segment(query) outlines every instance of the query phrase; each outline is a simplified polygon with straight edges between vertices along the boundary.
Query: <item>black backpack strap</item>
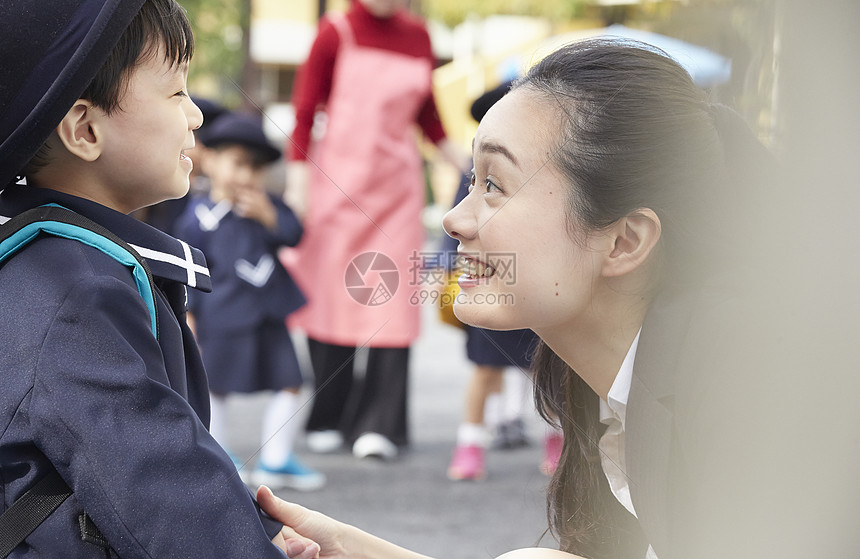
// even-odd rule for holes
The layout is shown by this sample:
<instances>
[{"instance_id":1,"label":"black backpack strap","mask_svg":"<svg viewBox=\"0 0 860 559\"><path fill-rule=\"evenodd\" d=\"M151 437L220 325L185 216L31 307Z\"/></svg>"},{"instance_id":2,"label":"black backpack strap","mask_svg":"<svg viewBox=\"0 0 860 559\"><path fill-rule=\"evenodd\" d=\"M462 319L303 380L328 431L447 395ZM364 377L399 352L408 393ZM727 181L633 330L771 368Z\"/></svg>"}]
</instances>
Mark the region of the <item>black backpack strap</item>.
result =
<instances>
[{"instance_id":1,"label":"black backpack strap","mask_svg":"<svg viewBox=\"0 0 860 559\"><path fill-rule=\"evenodd\" d=\"M106 228L75 212L54 204L50 204L28 210L14 217L0 227L0 264L15 254L42 233L77 240L99 250L130 268L135 284L149 311L153 335L158 339L158 322L154 283L148 265L135 249Z\"/></svg>"},{"instance_id":2,"label":"black backpack strap","mask_svg":"<svg viewBox=\"0 0 860 559\"><path fill-rule=\"evenodd\" d=\"M60 476L57 470L53 470L23 495L8 509L0 517L0 558L5 558L22 542L70 496L72 491Z\"/></svg>"}]
</instances>

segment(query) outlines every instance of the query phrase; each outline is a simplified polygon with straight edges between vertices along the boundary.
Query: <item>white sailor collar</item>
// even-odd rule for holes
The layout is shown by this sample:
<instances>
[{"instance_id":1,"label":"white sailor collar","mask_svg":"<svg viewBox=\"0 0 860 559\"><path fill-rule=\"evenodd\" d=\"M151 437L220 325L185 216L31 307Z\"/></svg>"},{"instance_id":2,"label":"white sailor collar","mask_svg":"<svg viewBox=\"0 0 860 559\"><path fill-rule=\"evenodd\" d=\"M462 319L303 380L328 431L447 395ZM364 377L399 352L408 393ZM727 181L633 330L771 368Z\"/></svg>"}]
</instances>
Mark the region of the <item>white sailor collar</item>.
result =
<instances>
[{"instance_id":1,"label":"white sailor collar","mask_svg":"<svg viewBox=\"0 0 860 559\"><path fill-rule=\"evenodd\" d=\"M133 247L147 263L153 276L181 283L205 292L211 291L211 278L203 253L190 245L128 215L123 214L95 202L53 190L22 185L12 185L0 192L0 225L11 217L29 209L49 203L56 203L82 215L103 226Z\"/></svg>"}]
</instances>

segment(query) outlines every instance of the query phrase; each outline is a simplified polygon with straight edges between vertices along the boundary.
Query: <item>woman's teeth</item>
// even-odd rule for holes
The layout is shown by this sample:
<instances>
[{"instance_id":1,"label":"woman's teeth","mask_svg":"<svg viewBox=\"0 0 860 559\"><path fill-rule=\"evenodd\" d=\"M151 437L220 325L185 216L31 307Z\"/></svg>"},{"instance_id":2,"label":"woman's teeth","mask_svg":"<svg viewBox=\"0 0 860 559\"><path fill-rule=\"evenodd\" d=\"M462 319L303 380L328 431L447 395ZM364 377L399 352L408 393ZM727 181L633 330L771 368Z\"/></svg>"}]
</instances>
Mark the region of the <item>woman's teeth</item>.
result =
<instances>
[{"instance_id":1,"label":"woman's teeth","mask_svg":"<svg viewBox=\"0 0 860 559\"><path fill-rule=\"evenodd\" d=\"M460 268L462 272L473 278L484 277L489 278L495 273L495 269L492 266L486 265L481 262L465 257L461 257L460 262Z\"/></svg>"}]
</instances>

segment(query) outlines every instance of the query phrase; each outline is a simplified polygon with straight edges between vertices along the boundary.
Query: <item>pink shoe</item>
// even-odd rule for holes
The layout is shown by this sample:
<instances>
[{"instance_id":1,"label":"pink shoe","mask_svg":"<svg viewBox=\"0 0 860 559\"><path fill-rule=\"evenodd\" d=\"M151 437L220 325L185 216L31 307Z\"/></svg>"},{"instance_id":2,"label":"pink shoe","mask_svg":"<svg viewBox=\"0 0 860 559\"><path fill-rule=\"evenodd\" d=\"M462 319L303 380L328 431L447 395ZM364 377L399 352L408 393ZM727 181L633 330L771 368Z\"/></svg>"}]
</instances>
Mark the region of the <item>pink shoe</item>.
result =
<instances>
[{"instance_id":1,"label":"pink shoe","mask_svg":"<svg viewBox=\"0 0 860 559\"><path fill-rule=\"evenodd\" d=\"M544 458L541 464L540 469L545 475L552 476L555 472L558 466L560 459L564 440L562 433L554 433L549 435L545 438L544 451Z\"/></svg>"},{"instance_id":2,"label":"pink shoe","mask_svg":"<svg viewBox=\"0 0 860 559\"><path fill-rule=\"evenodd\" d=\"M455 449L448 471L448 478L455 481L464 480L482 480L486 477L485 464L485 451L482 447L475 445L458 445Z\"/></svg>"}]
</instances>

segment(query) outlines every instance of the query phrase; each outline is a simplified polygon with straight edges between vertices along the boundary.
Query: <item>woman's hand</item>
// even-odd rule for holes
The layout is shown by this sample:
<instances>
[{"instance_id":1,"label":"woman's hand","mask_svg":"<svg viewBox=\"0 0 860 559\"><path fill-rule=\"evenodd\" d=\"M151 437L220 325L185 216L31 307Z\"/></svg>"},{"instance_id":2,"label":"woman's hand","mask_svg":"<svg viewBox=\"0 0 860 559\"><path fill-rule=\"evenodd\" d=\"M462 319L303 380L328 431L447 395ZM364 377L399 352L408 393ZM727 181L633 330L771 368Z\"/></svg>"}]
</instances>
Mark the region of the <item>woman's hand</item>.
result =
<instances>
[{"instance_id":1,"label":"woman's hand","mask_svg":"<svg viewBox=\"0 0 860 559\"><path fill-rule=\"evenodd\" d=\"M469 173L472 165L469 154L445 137L437 146L437 148L443 159L446 161L461 173Z\"/></svg>"},{"instance_id":2,"label":"woman's hand","mask_svg":"<svg viewBox=\"0 0 860 559\"><path fill-rule=\"evenodd\" d=\"M286 188L283 195L283 202L292 209L300 222L303 222L308 210L309 200L309 194L310 172L309 163L304 161L292 161L287 163L286 168Z\"/></svg>"},{"instance_id":3,"label":"woman's hand","mask_svg":"<svg viewBox=\"0 0 860 559\"><path fill-rule=\"evenodd\" d=\"M431 559L423 555L410 551L351 526L332 519L324 515L278 498L266 487L262 486L258 489L257 500L262 509L273 518L283 523L287 529L293 530L297 538L285 538L286 544L304 545L309 539L319 545L319 555L298 555L298 559L314 558L323 559Z\"/></svg>"},{"instance_id":4,"label":"woman's hand","mask_svg":"<svg viewBox=\"0 0 860 559\"><path fill-rule=\"evenodd\" d=\"M281 531L273 538L272 543L287 554L290 559L319 559L320 547L317 543L302 537L296 533L290 527L284 526Z\"/></svg>"},{"instance_id":5,"label":"woman's hand","mask_svg":"<svg viewBox=\"0 0 860 559\"><path fill-rule=\"evenodd\" d=\"M268 514L285 525L279 537L283 537L285 547L280 548L285 550L291 559L347 559L348 555L342 544L344 525L322 514L275 497L268 487L262 486L257 490L257 500L262 509Z\"/></svg>"}]
</instances>

